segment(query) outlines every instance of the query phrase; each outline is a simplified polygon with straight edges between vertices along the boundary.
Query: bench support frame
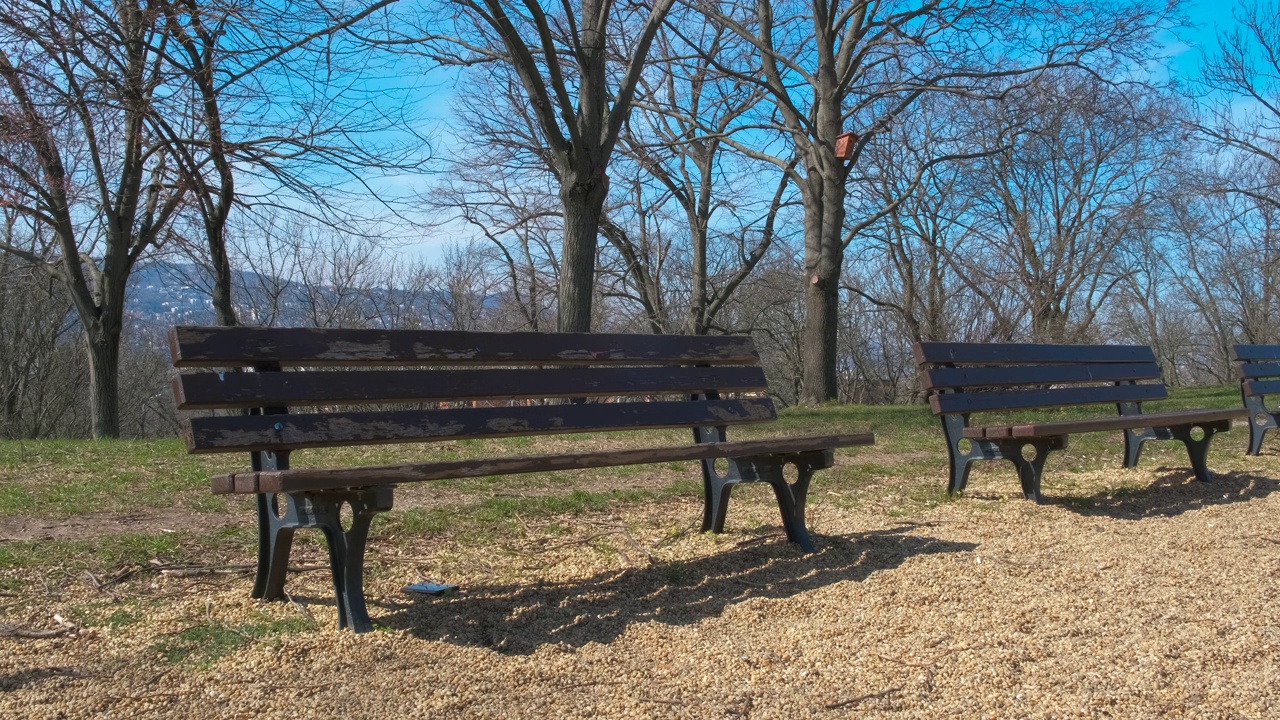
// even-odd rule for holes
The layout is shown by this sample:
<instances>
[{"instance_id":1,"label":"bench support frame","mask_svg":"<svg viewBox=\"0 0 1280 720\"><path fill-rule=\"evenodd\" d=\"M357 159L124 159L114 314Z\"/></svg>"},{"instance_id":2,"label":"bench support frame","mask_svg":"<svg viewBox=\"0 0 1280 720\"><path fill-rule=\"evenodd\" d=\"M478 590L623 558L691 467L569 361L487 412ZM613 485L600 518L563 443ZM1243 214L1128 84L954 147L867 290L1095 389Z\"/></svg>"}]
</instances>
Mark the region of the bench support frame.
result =
<instances>
[{"instance_id":1,"label":"bench support frame","mask_svg":"<svg viewBox=\"0 0 1280 720\"><path fill-rule=\"evenodd\" d=\"M1067 448L1067 436L1009 439L991 439L963 438L963 432L969 423L969 416L965 414L947 414L941 416L944 433L947 442L950 470L948 494L955 495L963 492L967 486L972 463L979 460L992 460L1005 459L1011 462L1017 471L1025 499L1041 502L1043 498L1040 491L1043 468L1050 452ZM966 453L961 448L961 442L969 442L969 449ZM1023 452L1028 446L1034 450L1034 454Z\"/></svg>"},{"instance_id":2,"label":"bench support frame","mask_svg":"<svg viewBox=\"0 0 1280 720\"><path fill-rule=\"evenodd\" d=\"M771 485L778 503L784 529L788 540L797 544L806 552L813 552L815 548L806 527L805 514L808 488L812 477L816 471L830 467L835 463L832 449L798 453L728 458L725 472L721 473L715 468L716 460L701 460L704 485L704 516L701 531L719 533L723 532L731 490L736 483L765 482ZM725 427L694 428L695 442L725 442ZM787 481L784 471L788 463L797 469L797 479L792 484Z\"/></svg>"},{"instance_id":3,"label":"bench support frame","mask_svg":"<svg viewBox=\"0 0 1280 720\"><path fill-rule=\"evenodd\" d=\"M394 485L372 487L276 494L257 494L257 506L259 537L257 569L251 597L270 601L286 599L285 586L294 533L299 528L318 528L324 533L329 551L331 575L335 593L339 629L349 628L356 632L366 632L373 629L363 593L363 561L368 532L373 515L392 509ZM251 452L251 466L254 471L288 470L289 452ZM352 509L352 520L349 527L343 528L341 513L344 502ZM267 408L261 414L287 415L287 408ZM266 371L278 369L269 366Z\"/></svg>"},{"instance_id":4,"label":"bench support frame","mask_svg":"<svg viewBox=\"0 0 1280 720\"><path fill-rule=\"evenodd\" d=\"M325 534L338 614L338 629L349 628L358 633L373 630L363 593L363 563L368 530L375 514L392 509L394 485L341 490L258 495L258 512L260 539L258 567L252 597L267 600L285 599L284 587L294 532L300 528L318 528ZM348 527L343 527L341 512L344 503L351 507L352 519Z\"/></svg>"},{"instance_id":5,"label":"bench support frame","mask_svg":"<svg viewBox=\"0 0 1280 720\"><path fill-rule=\"evenodd\" d=\"M1260 455L1264 436L1267 431L1280 427L1277 419L1280 414L1280 407L1275 411L1268 410L1262 396L1245 394L1242 387L1243 403L1248 410L1249 438L1246 454L1252 456Z\"/></svg>"},{"instance_id":6,"label":"bench support frame","mask_svg":"<svg viewBox=\"0 0 1280 720\"><path fill-rule=\"evenodd\" d=\"M1068 447L1068 435L1003 439L963 438L963 432L969 425L968 414L946 414L941 417L948 450L950 469L948 493L954 495L963 492L967 486L971 463L980 460L1008 459L1017 469L1025 499L1041 502L1041 479L1048 453ZM1207 466L1207 453L1213 437L1218 432L1230 430L1231 420L1164 427L1133 428L1124 431L1125 447L1125 468L1136 467L1143 443L1149 440L1176 440L1184 443L1196 479L1201 482L1212 482L1213 476ZM969 451L964 452L959 444L964 440L970 443ZM1193 436L1197 427L1204 434L1198 439ZM1034 455L1023 452L1026 447L1034 448Z\"/></svg>"}]
</instances>

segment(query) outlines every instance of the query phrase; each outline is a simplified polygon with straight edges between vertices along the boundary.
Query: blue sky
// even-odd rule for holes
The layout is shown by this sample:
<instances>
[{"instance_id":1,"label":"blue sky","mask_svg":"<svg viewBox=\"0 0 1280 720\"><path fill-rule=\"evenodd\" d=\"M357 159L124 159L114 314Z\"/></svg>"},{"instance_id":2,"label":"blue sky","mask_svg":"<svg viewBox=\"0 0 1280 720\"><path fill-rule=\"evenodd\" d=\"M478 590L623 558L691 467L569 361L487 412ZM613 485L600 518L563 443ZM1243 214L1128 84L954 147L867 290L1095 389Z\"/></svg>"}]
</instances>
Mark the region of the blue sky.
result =
<instances>
[{"instance_id":1,"label":"blue sky","mask_svg":"<svg viewBox=\"0 0 1280 720\"><path fill-rule=\"evenodd\" d=\"M1185 15L1195 27L1179 30L1168 37L1167 51L1170 56L1169 72L1172 76L1182 81L1196 78L1202 57L1216 47L1217 35L1220 31L1231 27L1234 23L1233 12L1241 6L1240 2L1205 0L1192 0L1184 5Z\"/></svg>"},{"instance_id":2,"label":"blue sky","mask_svg":"<svg viewBox=\"0 0 1280 720\"><path fill-rule=\"evenodd\" d=\"M1242 5L1242 0L1187 0L1181 9L1192 26L1167 32L1164 42L1165 67L1170 78L1184 82L1193 81L1198 77L1200 64L1206 53L1212 53L1216 46L1218 33L1234 25L1233 12ZM418 109L424 115L422 127L435 136L439 153L446 155L454 139L447 130L453 110L453 69L437 69L416 76ZM471 231L460 225L450 224L425 233L420 241L411 243L409 250L434 259L449 241L460 239ZM398 178L380 181L391 186L405 184L417 189L428 188L433 180ZM1153 64L1152 72L1159 74L1159 64Z\"/></svg>"}]
</instances>

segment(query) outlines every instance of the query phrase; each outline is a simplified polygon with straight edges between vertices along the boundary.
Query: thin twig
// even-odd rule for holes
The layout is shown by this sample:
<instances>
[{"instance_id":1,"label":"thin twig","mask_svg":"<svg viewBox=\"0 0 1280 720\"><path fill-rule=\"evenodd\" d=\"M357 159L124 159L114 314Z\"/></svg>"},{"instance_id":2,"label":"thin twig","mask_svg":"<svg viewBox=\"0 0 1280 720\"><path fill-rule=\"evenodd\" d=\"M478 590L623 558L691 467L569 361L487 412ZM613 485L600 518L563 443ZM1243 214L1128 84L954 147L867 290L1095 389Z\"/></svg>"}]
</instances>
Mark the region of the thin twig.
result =
<instances>
[{"instance_id":1,"label":"thin twig","mask_svg":"<svg viewBox=\"0 0 1280 720\"><path fill-rule=\"evenodd\" d=\"M593 686L615 686L625 684L621 681L586 681L588 682L575 683L567 685L558 686L555 690L540 695L535 699L539 699L549 696L568 690Z\"/></svg>"},{"instance_id":2,"label":"thin twig","mask_svg":"<svg viewBox=\"0 0 1280 720\"><path fill-rule=\"evenodd\" d=\"M870 700L882 698L900 692L903 688L899 686L878 693L874 693L861 696L849 700L826 704L825 709L839 709L849 707Z\"/></svg>"},{"instance_id":3,"label":"thin twig","mask_svg":"<svg viewBox=\"0 0 1280 720\"><path fill-rule=\"evenodd\" d=\"M612 530L603 532L595 533L585 538L569 541L559 544L543 548L541 552L547 552L568 547L587 544L597 539L611 535L621 534L619 530Z\"/></svg>"},{"instance_id":4,"label":"thin twig","mask_svg":"<svg viewBox=\"0 0 1280 720\"><path fill-rule=\"evenodd\" d=\"M75 631L77 628L73 625L66 625L60 628L50 629L26 628L14 625L0 625L0 637L13 637L31 639L42 639L56 637Z\"/></svg>"},{"instance_id":5,"label":"thin twig","mask_svg":"<svg viewBox=\"0 0 1280 720\"><path fill-rule=\"evenodd\" d=\"M164 566L155 568L163 575L171 577L189 577L203 575L213 575L240 574L257 570L255 563L215 566ZM327 565L290 566L287 572L296 573L327 569Z\"/></svg>"},{"instance_id":6,"label":"thin twig","mask_svg":"<svg viewBox=\"0 0 1280 720\"><path fill-rule=\"evenodd\" d=\"M286 592L284 594L287 601L289 603L294 607L298 609L314 624L318 625L315 617L307 607L297 602Z\"/></svg>"}]
</instances>

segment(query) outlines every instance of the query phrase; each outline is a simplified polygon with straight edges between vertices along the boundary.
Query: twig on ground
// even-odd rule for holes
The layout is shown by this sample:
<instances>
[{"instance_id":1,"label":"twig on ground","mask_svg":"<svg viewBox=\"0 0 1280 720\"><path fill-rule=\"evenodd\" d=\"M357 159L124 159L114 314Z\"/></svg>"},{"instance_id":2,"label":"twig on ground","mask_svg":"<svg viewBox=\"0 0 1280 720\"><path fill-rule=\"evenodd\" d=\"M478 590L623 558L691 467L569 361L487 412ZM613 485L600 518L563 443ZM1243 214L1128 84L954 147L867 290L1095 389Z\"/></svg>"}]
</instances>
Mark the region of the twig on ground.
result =
<instances>
[{"instance_id":1,"label":"twig on ground","mask_svg":"<svg viewBox=\"0 0 1280 720\"><path fill-rule=\"evenodd\" d=\"M840 709L853 706L869 700L879 699L900 692L903 688L899 686L881 692L863 695L849 700L825 704L825 709Z\"/></svg>"},{"instance_id":2,"label":"twig on ground","mask_svg":"<svg viewBox=\"0 0 1280 720\"><path fill-rule=\"evenodd\" d=\"M188 577L204 575L226 575L247 573L257 569L255 563L215 566L160 566L156 567L162 575L173 577ZM328 565L308 565L306 566L293 566L288 568L288 572L296 573L328 569Z\"/></svg>"},{"instance_id":3,"label":"twig on ground","mask_svg":"<svg viewBox=\"0 0 1280 720\"><path fill-rule=\"evenodd\" d=\"M552 690L536 697L535 699L539 699L553 695L563 691L592 686L616 686L624 684L622 681L589 681L559 686Z\"/></svg>"},{"instance_id":4,"label":"twig on ground","mask_svg":"<svg viewBox=\"0 0 1280 720\"><path fill-rule=\"evenodd\" d=\"M636 698L641 702L646 702L670 705L675 706L683 706L688 702L684 700L672 700L648 697L642 696L643 697Z\"/></svg>"},{"instance_id":5,"label":"twig on ground","mask_svg":"<svg viewBox=\"0 0 1280 720\"><path fill-rule=\"evenodd\" d=\"M159 698L175 698L181 695L187 695L196 691L194 690L175 690L171 691L154 693L143 695L110 696L113 701L132 701L139 702Z\"/></svg>"},{"instance_id":6,"label":"twig on ground","mask_svg":"<svg viewBox=\"0 0 1280 720\"><path fill-rule=\"evenodd\" d=\"M134 567L123 569L114 576L103 584L102 587L109 587L120 583L132 576L143 568L140 566L132 566Z\"/></svg>"},{"instance_id":7,"label":"twig on ground","mask_svg":"<svg viewBox=\"0 0 1280 720\"><path fill-rule=\"evenodd\" d=\"M45 639L60 636L74 631L78 628L73 625L66 625L62 627L53 629L26 628L15 625L0 625L0 637L14 637L28 639Z\"/></svg>"},{"instance_id":8,"label":"twig on ground","mask_svg":"<svg viewBox=\"0 0 1280 720\"><path fill-rule=\"evenodd\" d=\"M611 530L592 534L585 538L565 542L543 548L541 552L546 552L563 548L581 545L588 544L597 539L612 535L621 534L619 530Z\"/></svg>"},{"instance_id":9,"label":"twig on ground","mask_svg":"<svg viewBox=\"0 0 1280 720\"><path fill-rule=\"evenodd\" d=\"M297 602L286 592L284 594L288 603L299 610L314 624L318 625L315 617L307 607Z\"/></svg>"},{"instance_id":10,"label":"twig on ground","mask_svg":"<svg viewBox=\"0 0 1280 720\"><path fill-rule=\"evenodd\" d=\"M519 513L515 513L514 517L519 524L523 529L526 537L531 537L533 533L530 527L520 515Z\"/></svg>"}]
</instances>

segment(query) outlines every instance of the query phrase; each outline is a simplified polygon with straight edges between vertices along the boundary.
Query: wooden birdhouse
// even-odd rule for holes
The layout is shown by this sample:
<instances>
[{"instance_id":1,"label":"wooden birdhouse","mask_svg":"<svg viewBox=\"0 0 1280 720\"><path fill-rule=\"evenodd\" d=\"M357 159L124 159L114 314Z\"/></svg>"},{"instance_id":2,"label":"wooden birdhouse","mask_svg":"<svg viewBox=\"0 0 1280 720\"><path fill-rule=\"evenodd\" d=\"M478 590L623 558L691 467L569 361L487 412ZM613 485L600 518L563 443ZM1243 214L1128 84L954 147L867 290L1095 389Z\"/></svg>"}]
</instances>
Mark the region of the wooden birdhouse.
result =
<instances>
[{"instance_id":1,"label":"wooden birdhouse","mask_svg":"<svg viewBox=\"0 0 1280 720\"><path fill-rule=\"evenodd\" d=\"M835 148L835 154L841 160L847 161L853 159L854 147L860 137L854 132L850 131L846 131L837 136Z\"/></svg>"}]
</instances>

